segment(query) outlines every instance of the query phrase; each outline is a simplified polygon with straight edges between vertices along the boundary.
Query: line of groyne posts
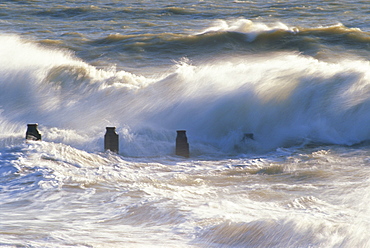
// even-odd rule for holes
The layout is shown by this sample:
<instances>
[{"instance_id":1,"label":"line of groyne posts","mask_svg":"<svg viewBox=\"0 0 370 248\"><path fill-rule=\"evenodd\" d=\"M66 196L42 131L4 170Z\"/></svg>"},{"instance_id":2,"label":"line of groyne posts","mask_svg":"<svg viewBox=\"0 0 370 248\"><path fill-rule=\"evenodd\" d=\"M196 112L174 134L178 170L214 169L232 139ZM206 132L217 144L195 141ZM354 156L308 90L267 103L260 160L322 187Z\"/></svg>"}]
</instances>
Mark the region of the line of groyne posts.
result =
<instances>
[{"instance_id":1,"label":"line of groyne posts","mask_svg":"<svg viewBox=\"0 0 370 248\"><path fill-rule=\"evenodd\" d=\"M104 136L104 150L113 152L119 154L119 136L116 132L116 127L106 127L106 132ZM177 156L186 157L186 158L190 157L189 149L189 145L186 134L186 130L177 130L176 143L175 153ZM26 140L32 140L37 141L41 140L41 135L38 129L38 124L27 124Z\"/></svg>"}]
</instances>

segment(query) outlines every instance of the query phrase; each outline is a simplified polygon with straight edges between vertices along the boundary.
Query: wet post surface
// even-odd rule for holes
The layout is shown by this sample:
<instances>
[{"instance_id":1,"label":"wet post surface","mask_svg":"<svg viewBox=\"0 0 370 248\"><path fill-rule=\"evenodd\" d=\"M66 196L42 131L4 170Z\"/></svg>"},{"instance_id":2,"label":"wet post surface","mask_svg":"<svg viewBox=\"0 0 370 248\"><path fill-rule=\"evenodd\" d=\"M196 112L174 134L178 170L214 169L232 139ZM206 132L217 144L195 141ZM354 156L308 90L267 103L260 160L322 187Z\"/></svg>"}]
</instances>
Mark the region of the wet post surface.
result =
<instances>
[{"instance_id":1,"label":"wet post surface","mask_svg":"<svg viewBox=\"0 0 370 248\"><path fill-rule=\"evenodd\" d=\"M177 131L176 144L176 155L185 157L189 157L190 156L189 149L189 145L187 140L186 131L184 130L179 130Z\"/></svg>"},{"instance_id":2,"label":"wet post surface","mask_svg":"<svg viewBox=\"0 0 370 248\"><path fill-rule=\"evenodd\" d=\"M119 136L116 132L115 129L117 128L113 127L106 127L106 132L104 138L104 149L105 151L109 150L113 152L118 153L119 151Z\"/></svg>"},{"instance_id":3,"label":"wet post surface","mask_svg":"<svg viewBox=\"0 0 370 248\"><path fill-rule=\"evenodd\" d=\"M41 135L38 130L38 125L37 123L35 124L27 124L26 139L27 140L41 140Z\"/></svg>"}]
</instances>

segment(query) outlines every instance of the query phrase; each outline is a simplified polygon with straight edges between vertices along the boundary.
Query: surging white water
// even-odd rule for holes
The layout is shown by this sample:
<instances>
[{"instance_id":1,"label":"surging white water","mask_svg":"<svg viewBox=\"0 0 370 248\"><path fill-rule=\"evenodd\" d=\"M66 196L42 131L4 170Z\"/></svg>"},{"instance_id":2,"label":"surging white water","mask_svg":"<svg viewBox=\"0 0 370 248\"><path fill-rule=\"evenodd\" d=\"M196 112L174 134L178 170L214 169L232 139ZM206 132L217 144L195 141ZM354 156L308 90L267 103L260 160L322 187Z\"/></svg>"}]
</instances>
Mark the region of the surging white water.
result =
<instances>
[{"instance_id":1,"label":"surging white water","mask_svg":"<svg viewBox=\"0 0 370 248\"><path fill-rule=\"evenodd\" d=\"M123 1L97 0L93 5L84 1L2 1L0 11L2 32L0 42L0 246L9 247L184 247L188 248L285 247L370 247L369 231L369 103L369 34L367 2L360 2L286 1L275 2L259 1ZM106 126L116 126L120 137L120 154L103 152L103 139ZM191 158L174 156L175 136L178 129L187 129ZM37 123L43 139L39 142L25 141L26 123Z\"/></svg>"},{"instance_id":2,"label":"surging white water","mask_svg":"<svg viewBox=\"0 0 370 248\"><path fill-rule=\"evenodd\" d=\"M4 245L12 241L39 247L50 244L63 247L73 244L82 247L101 247L126 245L130 247L223 247L259 247L263 246L282 247L367 247L370 241L366 233L370 222L368 216L369 209L368 150L327 147L300 150L292 149L283 149L265 156L223 159L218 160L202 159L184 160L173 157L130 159L108 153L88 153L68 146L43 141L29 143L1 151L7 155L0 157L6 162L1 168L1 173L11 175L14 179L2 181L2 224L8 231L0 240ZM17 213L11 210L17 206Z\"/></svg>"},{"instance_id":3,"label":"surging white water","mask_svg":"<svg viewBox=\"0 0 370 248\"><path fill-rule=\"evenodd\" d=\"M187 61L176 64L170 72L151 78L135 75L122 71L97 69L80 61L64 51L53 51L24 42L14 37L2 37L12 42L2 53L12 48L14 54L10 62L0 61L3 72L1 97L2 119L6 129L20 130L23 121L40 123L48 140L72 144L77 141L72 137L100 136L106 125L116 125L122 137L120 141L138 148L124 151L126 155L138 156L143 155L170 155L175 129L187 129L194 153L199 154L215 149L229 152L267 151L278 147L304 144L308 142L343 144L349 145L361 142L370 138L370 120L367 114L369 110L369 62L359 60L342 60L337 63L321 62L310 57L288 53L274 53L258 56L243 56L239 58L229 59L225 62L217 60L195 65ZM97 142L96 138L87 138L84 148L95 151ZM255 140L245 144L243 137L244 133L254 133ZM34 63L27 58L34 58L37 53L42 54L43 60ZM162 147L151 150L152 144L162 142ZM143 148L142 140L149 141L147 150ZM17 128L11 126L13 122Z\"/></svg>"}]
</instances>

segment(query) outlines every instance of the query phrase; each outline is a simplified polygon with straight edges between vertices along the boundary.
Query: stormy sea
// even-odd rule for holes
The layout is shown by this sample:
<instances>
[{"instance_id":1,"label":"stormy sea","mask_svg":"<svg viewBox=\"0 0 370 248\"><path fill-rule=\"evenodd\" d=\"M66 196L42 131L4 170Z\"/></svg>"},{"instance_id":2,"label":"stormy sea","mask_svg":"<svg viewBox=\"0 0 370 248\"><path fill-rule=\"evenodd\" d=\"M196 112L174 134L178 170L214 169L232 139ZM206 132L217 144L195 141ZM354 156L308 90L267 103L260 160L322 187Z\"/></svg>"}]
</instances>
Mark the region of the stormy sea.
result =
<instances>
[{"instance_id":1,"label":"stormy sea","mask_svg":"<svg viewBox=\"0 0 370 248\"><path fill-rule=\"evenodd\" d=\"M0 247L58 248L77 247L179 248L310 247L370 247L370 49L370 5L369 1L237 0L169 0L165 1L73 0L2 0L0 4ZM119 143L118 152L105 147L106 127L114 127ZM185 131L189 149L189 157L176 153L177 132ZM25 139L29 124L35 124L41 136L40 140Z\"/></svg>"}]
</instances>

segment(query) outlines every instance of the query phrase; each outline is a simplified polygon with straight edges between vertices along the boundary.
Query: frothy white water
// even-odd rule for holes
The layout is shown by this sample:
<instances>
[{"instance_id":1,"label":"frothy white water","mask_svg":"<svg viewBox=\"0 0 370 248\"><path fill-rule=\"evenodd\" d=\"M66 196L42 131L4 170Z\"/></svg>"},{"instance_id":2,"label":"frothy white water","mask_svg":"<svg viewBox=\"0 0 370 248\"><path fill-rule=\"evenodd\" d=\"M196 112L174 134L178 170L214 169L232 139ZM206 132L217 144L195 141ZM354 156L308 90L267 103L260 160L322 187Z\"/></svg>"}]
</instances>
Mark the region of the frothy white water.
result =
<instances>
[{"instance_id":1,"label":"frothy white water","mask_svg":"<svg viewBox=\"0 0 370 248\"><path fill-rule=\"evenodd\" d=\"M83 247L118 247L124 244L130 247L256 247L268 246L277 247L367 247L370 241L366 231L369 227L368 198L369 183L367 178L368 150L336 148L335 147L309 150L286 149L268 156L214 160L184 160L172 157L156 159L149 158L137 159L124 158L110 153L89 153L65 145L42 141L25 143L19 146L0 150L2 154L1 211L2 225L8 232L2 232L0 243L5 244L29 245L37 247L53 244L60 247L72 245Z\"/></svg>"},{"instance_id":2,"label":"frothy white water","mask_svg":"<svg viewBox=\"0 0 370 248\"><path fill-rule=\"evenodd\" d=\"M215 21L212 27L207 28L202 32L200 34L211 32L237 32L242 33L246 35L246 41L251 42L255 40L259 35L266 33L273 33L277 31L285 31L294 33L298 32L298 28L290 27L282 23L276 23L272 25L267 25L263 23L256 22L246 19L238 19L236 20L227 21L225 20L219 20Z\"/></svg>"},{"instance_id":3,"label":"frothy white water","mask_svg":"<svg viewBox=\"0 0 370 248\"><path fill-rule=\"evenodd\" d=\"M23 35L0 35L0 247L11 247L218 247L370 247L369 231L369 142L351 145L368 140L369 58L368 12L366 2L336 1L334 5L321 1L311 3L288 1L272 4L265 1L170 1L95 1L94 6L86 5L86 1L2 1L0 13L3 30ZM106 126L116 126L120 137L120 155L103 151L103 139ZM173 155L176 129L187 129L191 157L186 159ZM26 124L38 122L43 142L25 141ZM239 16L245 16L253 19L233 19ZM339 20L346 25L335 25Z\"/></svg>"},{"instance_id":4,"label":"frothy white water","mask_svg":"<svg viewBox=\"0 0 370 248\"><path fill-rule=\"evenodd\" d=\"M98 69L83 62L67 52L47 49L21 40L16 37L5 36L0 39L5 45L2 51L1 70L4 75L1 79L1 119L4 139L20 135L26 123L36 122L40 124L46 140L64 143L92 151L100 146L105 126L116 125L123 144L127 145L121 153L131 156L152 156L172 154L175 129L187 129L193 153L198 155L217 152L236 153L267 151L284 146L294 146L311 142L352 145L370 138L369 97L369 65L367 61L342 59L335 63L324 62L295 53L272 53L234 58L229 58L225 61L217 60L195 64L185 60L179 63L167 72L159 72L151 78L112 69ZM254 133L254 140L243 139L245 133Z\"/></svg>"}]
</instances>

